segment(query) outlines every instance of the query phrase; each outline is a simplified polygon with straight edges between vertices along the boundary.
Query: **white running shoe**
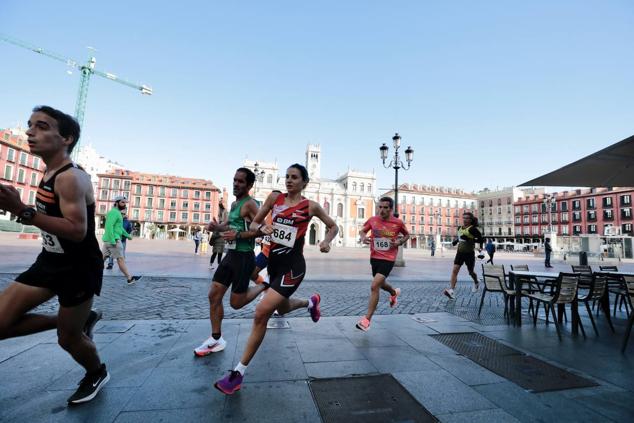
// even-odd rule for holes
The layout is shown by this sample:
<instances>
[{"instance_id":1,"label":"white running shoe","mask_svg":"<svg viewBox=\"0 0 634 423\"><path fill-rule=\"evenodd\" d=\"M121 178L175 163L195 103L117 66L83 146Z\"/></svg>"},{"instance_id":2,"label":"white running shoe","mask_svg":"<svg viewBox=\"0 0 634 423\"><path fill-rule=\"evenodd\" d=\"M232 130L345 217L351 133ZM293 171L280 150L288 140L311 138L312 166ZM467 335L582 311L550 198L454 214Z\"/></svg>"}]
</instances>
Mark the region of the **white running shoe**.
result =
<instances>
[{"instance_id":1,"label":"white running shoe","mask_svg":"<svg viewBox=\"0 0 634 423\"><path fill-rule=\"evenodd\" d=\"M210 337L198 347L194 350L194 354L198 357L202 357L212 354L210 353L218 352L224 350L227 344L222 336L217 340L212 337Z\"/></svg>"},{"instance_id":2,"label":"white running shoe","mask_svg":"<svg viewBox=\"0 0 634 423\"><path fill-rule=\"evenodd\" d=\"M478 283L473 285L471 291L472 293L476 293L478 292L480 287L480 283L478 281Z\"/></svg>"},{"instance_id":3,"label":"white running shoe","mask_svg":"<svg viewBox=\"0 0 634 423\"><path fill-rule=\"evenodd\" d=\"M455 300L456 297L453 289L449 288L448 288L443 291L443 294L449 298L449 299L454 300Z\"/></svg>"}]
</instances>

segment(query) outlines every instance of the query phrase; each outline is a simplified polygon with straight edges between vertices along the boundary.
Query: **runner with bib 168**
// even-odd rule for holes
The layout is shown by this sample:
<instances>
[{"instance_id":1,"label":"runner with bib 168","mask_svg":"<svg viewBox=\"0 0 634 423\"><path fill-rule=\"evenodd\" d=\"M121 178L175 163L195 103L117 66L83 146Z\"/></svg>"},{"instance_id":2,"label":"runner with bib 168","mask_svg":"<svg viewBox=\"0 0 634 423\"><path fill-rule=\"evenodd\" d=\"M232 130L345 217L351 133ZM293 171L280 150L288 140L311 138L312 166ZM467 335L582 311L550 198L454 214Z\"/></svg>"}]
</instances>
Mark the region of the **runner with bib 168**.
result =
<instances>
[{"instance_id":1,"label":"runner with bib 168","mask_svg":"<svg viewBox=\"0 0 634 423\"><path fill-rule=\"evenodd\" d=\"M377 307L381 289L390 293L390 307L396 307L397 299L401 292L399 288L394 288L385 281L394 265L398 251L398 247L406 243L410 236L402 220L393 216L393 199L389 197L382 197L379 202L379 215L371 217L362 227L360 242L371 246L371 264L373 277L367 314L360 319L356 325L358 329L365 331L369 329L372 317ZM367 237L367 232L371 230L371 236Z\"/></svg>"}]
</instances>

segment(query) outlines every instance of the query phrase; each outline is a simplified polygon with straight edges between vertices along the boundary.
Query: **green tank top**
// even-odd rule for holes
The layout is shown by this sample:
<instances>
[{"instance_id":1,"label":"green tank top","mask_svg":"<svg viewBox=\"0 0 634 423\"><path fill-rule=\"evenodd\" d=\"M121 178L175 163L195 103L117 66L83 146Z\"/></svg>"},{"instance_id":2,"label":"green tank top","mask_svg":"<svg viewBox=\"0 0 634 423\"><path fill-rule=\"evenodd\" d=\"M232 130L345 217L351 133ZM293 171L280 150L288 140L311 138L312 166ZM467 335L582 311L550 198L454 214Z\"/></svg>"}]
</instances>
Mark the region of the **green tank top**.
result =
<instances>
[{"instance_id":1,"label":"green tank top","mask_svg":"<svg viewBox=\"0 0 634 423\"><path fill-rule=\"evenodd\" d=\"M230 211L229 215L228 226L233 230L241 232L248 231L248 225L246 220L241 217L241 209L244 204L252 198L249 195L236 203ZM253 251L255 247L255 242L254 238L249 238L247 239L241 239L231 242L227 242L226 248L237 251L246 252Z\"/></svg>"},{"instance_id":2,"label":"green tank top","mask_svg":"<svg viewBox=\"0 0 634 423\"><path fill-rule=\"evenodd\" d=\"M472 226L466 228L460 227L458 231L459 243L458 248L458 252L463 253L470 253L475 251L475 242L474 237L469 231ZM463 240L461 236L465 236L468 240Z\"/></svg>"}]
</instances>

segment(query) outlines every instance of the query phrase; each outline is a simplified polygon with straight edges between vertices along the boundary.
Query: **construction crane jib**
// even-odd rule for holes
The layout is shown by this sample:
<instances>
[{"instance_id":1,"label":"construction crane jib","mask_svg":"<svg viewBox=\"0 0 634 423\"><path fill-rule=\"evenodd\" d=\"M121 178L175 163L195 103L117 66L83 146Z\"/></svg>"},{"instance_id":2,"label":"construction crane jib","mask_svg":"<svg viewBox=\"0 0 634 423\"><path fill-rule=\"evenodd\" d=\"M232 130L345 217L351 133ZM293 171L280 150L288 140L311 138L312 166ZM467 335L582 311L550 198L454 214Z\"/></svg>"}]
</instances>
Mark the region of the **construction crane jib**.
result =
<instances>
[{"instance_id":1,"label":"construction crane jib","mask_svg":"<svg viewBox=\"0 0 634 423\"><path fill-rule=\"evenodd\" d=\"M80 64L74 60L17 39L0 33L0 40L32 51L62 62L72 68L79 70L80 74L80 80L76 103L75 113L75 117L83 129L83 125L86 107L87 97L90 79L93 74L127 86L137 90L144 95L153 95L153 89L147 85L133 83L119 77L113 73L100 71L95 68L96 64L96 58L91 56L88 60L86 64ZM73 150L77 153L79 145Z\"/></svg>"}]
</instances>

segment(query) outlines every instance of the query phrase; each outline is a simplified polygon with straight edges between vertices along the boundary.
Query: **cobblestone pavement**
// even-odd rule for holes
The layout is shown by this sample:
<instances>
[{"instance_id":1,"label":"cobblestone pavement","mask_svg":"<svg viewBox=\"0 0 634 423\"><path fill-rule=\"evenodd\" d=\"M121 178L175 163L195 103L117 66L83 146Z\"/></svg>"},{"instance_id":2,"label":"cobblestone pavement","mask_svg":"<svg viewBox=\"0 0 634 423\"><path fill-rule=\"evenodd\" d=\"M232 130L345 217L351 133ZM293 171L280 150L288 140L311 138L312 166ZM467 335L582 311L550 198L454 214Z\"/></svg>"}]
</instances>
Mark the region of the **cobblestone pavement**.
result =
<instances>
[{"instance_id":1,"label":"cobblestone pavement","mask_svg":"<svg viewBox=\"0 0 634 423\"><path fill-rule=\"evenodd\" d=\"M204 319L209 317L207 294L210 280L198 278L173 278L147 277L132 286L127 286L122 277L105 277L101 297L96 297L95 306L104 312L104 317L108 320L181 319ZM476 317L481 293L471 294L471 284L460 283L457 290L458 297L456 301L450 301L441 294L446 282L400 281L394 284L403 290L397 307L393 309L388 306L388 294L382 291L380 302L376 314L411 314L440 311L446 311L461 317L483 324L499 324L504 322L502 297L498 295L487 295L481 318ZM352 280L318 281L307 280L303 282L295 296L299 298L306 298L314 292L319 292L322 298L322 316L352 316L361 315L366 311L369 292L369 281L365 282ZM255 307L255 301L240 310L233 310L229 305L229 295L225 295L225 318L252 318ZM35 309L42 312L52 312L57 310L57 301L54 299ZM4 289L16 275L0 274L0 290ZM291 317L308 315L305 310L298 310L290 314Z\"/></svg>"}]
</instances>

